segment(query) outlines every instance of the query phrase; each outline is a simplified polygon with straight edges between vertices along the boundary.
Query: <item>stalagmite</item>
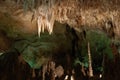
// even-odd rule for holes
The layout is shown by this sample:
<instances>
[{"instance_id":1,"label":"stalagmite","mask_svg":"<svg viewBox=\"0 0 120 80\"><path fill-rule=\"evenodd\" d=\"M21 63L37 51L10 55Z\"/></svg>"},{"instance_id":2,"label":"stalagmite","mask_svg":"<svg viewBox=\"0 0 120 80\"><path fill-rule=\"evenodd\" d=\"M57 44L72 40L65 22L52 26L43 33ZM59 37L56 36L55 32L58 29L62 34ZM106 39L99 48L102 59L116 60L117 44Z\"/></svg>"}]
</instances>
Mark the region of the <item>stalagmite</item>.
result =
<instances>
[{"instance_id":1,"label":"stalagmite","mask_svg":"<svg viewBox=\"0 0 120 80\"><path fill-rule=\"evenodd\" d=\"M72 74L71 79L71 80L75 80Z\"/></svg>"},{"instance_id":2,"label":"stalagmite","mask_svg":"<svg viewBox=\"0 0 120 80\"><path fill-rule=\"evenodd\" d=\"M36 77L35 73L35 69L32 69L32 78L35 78Z\"/></svg>"},{"instance_id":3,"label":"stalagmite","mask_svg":"<svg viewBox=\"0 0 120 80\"><path fill-rule=\"evenodd\" d=\"M68 75L66 75L64 80L68 80Z\"/></svg>"},{"instance_id":4,"label":"stalagmite","mask_svg":"<svg viewBox=\"0 0 120 80\"><path fill-rule=\"evenodd\" d=\"M88 41L88 58L89 62L88 60L89 68L89 77L93 77L93 73L92 64L91 54L90 49L90 43Z\"/></svg>"}]
</instances>

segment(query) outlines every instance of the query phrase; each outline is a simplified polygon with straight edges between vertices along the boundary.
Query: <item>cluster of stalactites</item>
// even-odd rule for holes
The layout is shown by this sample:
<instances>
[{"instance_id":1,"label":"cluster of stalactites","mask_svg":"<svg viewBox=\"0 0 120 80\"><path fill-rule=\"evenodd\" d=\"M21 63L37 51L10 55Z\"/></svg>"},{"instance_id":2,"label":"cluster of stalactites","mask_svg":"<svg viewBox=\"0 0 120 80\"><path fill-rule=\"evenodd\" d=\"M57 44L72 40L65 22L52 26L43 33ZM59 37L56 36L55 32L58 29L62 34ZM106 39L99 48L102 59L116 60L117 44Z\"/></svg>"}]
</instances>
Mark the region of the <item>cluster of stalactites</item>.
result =
<instances>
[{"instance_id":1,"label":"cluster of stalactites","mask_svg":"<svg viewBox=\"0 0 120 80\"><path fill-rule=\"evenodd\" d=\"M74 16L76 15L76 11L73 10L77 8L75 7L77 4L77 0L40 0L42 1L38 1L39 6L35 8L35 16L36 14L35 18L37 22L38 30L38 36L40 36L40 34L46 30L49 32L50 35L53 31L54 22L57 21L61 23L70 23L70 18L72 23L76 22L75 21L74 18L75 20ZM31 0L31 3L35 1L37 0ZM70 14L74 14L75 15L70 15Z\"/></svg>"},{"instance_id":2,"label":"cluster of stalactites","mask_svg":"<svg viewBox=\"0 0 120 80\"><path fill-rule=\"evenodd\" d=\"M55 0L49 0L45 5L45 3L38 7L37 11L38 15L37 13L37 19L38 33L39 38L42 31L43 33L46 29L49 33L50 35L52 33L55 20L54 5L55 7Z\"/></svg>"},{"instance_id":3,"label":"cluster of stalactites","mask_svg":"<svg viewBox=\"0 0 120 80\"><path fill-rule=\"evenodd\" d=\"M40 33L43 32L44 32L45 29L48 30L49 34L51 34L53 29L54 21L55 21L54 12L48 11L47 12L43 13L45 12L40 12L37 18L38 30L38 34L40 37ZM41 7L41 9L42 9L42 8Z\"/></svg>"},{"instance_id":4,"label":"cluster of stalactites","mask_svg":"<svg viewBox=\"0 0 120 80\"><path fill-rule=\"evenodd\" d=\"M67 23L68 18L67 14L69 13L71 9L68 8L70 7L65 6L61 6L62 2L55 2L55 0L50 0L46 3L48 4L42 4L42 5L38 7L37 11L38 15L37 13L37 18L38 32L39 37L42 31L43 33L45 29L46 30L49 32L50 35L52 33L55 20L56 20L62 23ZM66 2L68 2L67 0Z\"/></svg>"}]
</instances>

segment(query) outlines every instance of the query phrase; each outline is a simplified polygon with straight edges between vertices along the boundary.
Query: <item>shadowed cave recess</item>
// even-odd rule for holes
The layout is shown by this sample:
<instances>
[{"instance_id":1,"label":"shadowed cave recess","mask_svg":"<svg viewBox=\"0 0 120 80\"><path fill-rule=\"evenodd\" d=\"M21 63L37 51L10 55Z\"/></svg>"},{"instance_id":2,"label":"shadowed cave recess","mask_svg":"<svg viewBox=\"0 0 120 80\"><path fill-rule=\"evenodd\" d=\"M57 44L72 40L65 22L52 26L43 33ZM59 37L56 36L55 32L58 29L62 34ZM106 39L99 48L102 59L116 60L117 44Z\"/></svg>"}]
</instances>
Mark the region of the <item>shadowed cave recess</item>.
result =
<instances>
[{"instance_id":1,"label":"shadowed cave recess","mask_svg":"<svg viewBox=\"0 0 120 80\"><path fill-rule=\"evenodd\" d=\"M120 80L120 34L120 1L118 0L0 0L0 80Z\"/></svg>"}]
</instances>

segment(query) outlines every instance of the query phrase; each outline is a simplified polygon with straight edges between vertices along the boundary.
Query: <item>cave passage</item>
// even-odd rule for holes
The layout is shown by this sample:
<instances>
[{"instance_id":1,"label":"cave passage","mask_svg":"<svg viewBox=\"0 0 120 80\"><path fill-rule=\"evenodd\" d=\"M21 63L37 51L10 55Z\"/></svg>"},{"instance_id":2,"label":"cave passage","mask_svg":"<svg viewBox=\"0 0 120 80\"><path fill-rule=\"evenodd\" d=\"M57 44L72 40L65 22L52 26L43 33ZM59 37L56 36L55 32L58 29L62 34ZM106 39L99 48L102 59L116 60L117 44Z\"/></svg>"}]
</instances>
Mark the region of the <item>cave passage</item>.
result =
<instances>
[{"instance_id":1,"label":"cave passage","mask_svg":"<svg viewBox=\"0 0 120 80\"><path fill-rule=\"evenodd\" d=\"M12 42L11 48L6 52L1 52L0 57L0 80L111 80L114 76L114 80L119 80L119 76L120 72L119 73L120 64L119 43L116 43L111 40L105 33L94 30L82 30L81 32L77 32L74 28L70 27L68 24L64 24L56 23L56 25L61 25L57 27L53 30L57 30L61 28L58 27L63 27L61 30L56 32L51 35L50 35L46 32L42 34L41 33L41 38L36 35L29 35L24 37L20 37L15 39ZM88 74L90 73L89 66L88 47L87 43L89 42L90 46L89 45L91 55L91 59L92 63L91 62L93 72L93 76L92 77ZM3 33L0 34L3 35ZM7 39L9 38L4 38Z\"/></svg>"}]
</instances>

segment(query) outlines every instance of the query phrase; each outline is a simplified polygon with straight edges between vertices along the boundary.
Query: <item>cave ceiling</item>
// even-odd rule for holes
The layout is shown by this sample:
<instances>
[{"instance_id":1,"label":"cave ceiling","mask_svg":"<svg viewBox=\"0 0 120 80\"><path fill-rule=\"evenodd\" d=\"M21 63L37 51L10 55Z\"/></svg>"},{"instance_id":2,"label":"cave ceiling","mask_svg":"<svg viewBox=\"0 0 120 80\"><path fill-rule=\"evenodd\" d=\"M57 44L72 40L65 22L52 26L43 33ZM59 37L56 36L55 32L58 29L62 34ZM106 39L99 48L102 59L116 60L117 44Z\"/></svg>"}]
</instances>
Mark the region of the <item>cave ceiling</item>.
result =
<instances>
[{"instance_id":1,"label":"cave ceiling","mask_svg":"<svg viewBox=\"0 0 120 80\"><path fill-rule=\"evenodd\" d=\"M83 29L93 29L98 30L98 29L113 37L113 36L117 39L119 39L120 37L120 4L120 0L29 0L0 0L0 38L1 42L4 47L4 49L8 49L12 43L14 39L19 39L21 36L36 35L40 36L42 31L43 32L47 30L50 34L51 34L59 32L63 33L65 31L59 29L59 28L55 28L56 26L54 25L56 21L62 24L63 24L67 23L77 31L79 32ZM42 17L43 21L42 19L43 23L39 23ZM60 28L64 28L61 26L60 26ZM4 45L8 44L5 47ZM1 47L1 51L3 50ZM36 2L31 2L34 1ZM40 27L43 26L45 27ZM50 21L49 19L50 17Z\"/></svg>"}]
</instances>

